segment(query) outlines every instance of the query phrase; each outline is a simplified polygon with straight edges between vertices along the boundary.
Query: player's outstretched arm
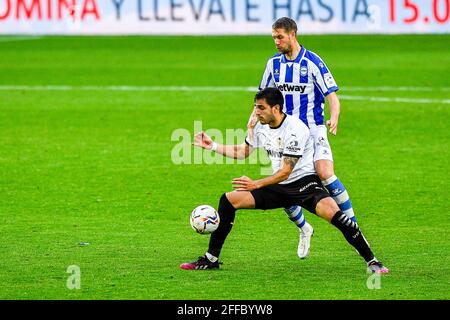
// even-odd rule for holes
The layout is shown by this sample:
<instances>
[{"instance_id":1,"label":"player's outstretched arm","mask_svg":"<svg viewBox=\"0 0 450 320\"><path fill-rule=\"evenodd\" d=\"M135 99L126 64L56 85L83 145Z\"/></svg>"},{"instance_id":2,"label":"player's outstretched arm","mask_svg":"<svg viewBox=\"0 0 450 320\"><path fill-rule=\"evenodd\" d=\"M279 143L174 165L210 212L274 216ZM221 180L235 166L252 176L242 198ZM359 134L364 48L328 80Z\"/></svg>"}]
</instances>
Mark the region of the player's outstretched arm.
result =
<instances>
[{"instance_id":1,"label":"player's outstretched arm","mask_svg":"<svg viewBox=\"0 0 450 320\"><path fill-rule=\"evenodd\" d=\"M336 93L334 92L333 92L326 96L329 103L330 113L330 118L326 123L329 128L329 132L334 135L338 134L337 133L337 130L340 112L340 103Z\"/></svg>"},{"instance_id":2,"label":"player's outstretched arm","mask_svg":"<svg viewBox=\"0 0 450 320\"><path fill-rule=\"evenodd\" d=\"M244 143L240 145L225 145L219 144L213 141L205 132L200 132L195 135L194 140L194 146L200 147L209 150L214 151L223 155L230 158L239 159L245 159L253 152L253 148L248 145Z\"/></svg>"}]
</instances>

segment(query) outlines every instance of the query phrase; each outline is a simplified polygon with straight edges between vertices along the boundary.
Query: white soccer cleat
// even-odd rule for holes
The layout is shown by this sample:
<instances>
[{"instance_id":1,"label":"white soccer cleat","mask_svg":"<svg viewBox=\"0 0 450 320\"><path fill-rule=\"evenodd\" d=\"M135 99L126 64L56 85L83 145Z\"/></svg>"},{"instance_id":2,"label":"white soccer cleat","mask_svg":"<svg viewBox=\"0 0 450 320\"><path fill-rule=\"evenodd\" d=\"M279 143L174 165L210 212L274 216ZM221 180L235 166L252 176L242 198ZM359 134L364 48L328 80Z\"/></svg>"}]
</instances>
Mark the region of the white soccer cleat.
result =
<instances>
[{"instance_id":1,"label":"white soccer cleat","mask_svg":"<svg viewBox=\"0 0 450 320\"><path fill-rule=\"evenodd\" d=\"M304 226L300 230L299 243L297 253L299 258L302 259L308 258L307 257L309 253L311 237L312 237L314 232L313 228L310 224L306 222Z\"/></svg>"}]
</instances>

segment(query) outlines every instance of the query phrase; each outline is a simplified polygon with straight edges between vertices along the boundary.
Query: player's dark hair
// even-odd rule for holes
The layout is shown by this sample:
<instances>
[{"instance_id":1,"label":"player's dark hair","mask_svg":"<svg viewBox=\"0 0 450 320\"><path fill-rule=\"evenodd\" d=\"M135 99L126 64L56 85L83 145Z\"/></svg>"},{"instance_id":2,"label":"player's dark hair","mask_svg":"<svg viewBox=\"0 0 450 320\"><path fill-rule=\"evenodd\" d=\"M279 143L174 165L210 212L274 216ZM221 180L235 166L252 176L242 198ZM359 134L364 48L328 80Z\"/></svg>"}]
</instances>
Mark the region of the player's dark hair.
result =
<instances>
[{"instance_id":1,"label":"player's dark hair","mask_svg":"<svg viewBox=\"0 0 450 320\"><path fill-rule=\"evenodd\" d=\"M296 22L292 19L287 17L283 17L278 19L273 23L272 28L273 29L283 29L287 32L289 32L294 31L296 35L298 30Z\"/></svg>"},{"instance_id":2,"label":"player's dark hair","mask_svg":"<svg viewBox=\"0 0 450 320\"><path fill-rule=\"evenodd\" d=\"M282 93L277 88L269 87L268 87L256 93L254 101L255 100L264 99L270 107L274 107L275 105L279 105L280 107L280 111L282 110L284 102L284 98Z\"/></svg>"}]
</instances>

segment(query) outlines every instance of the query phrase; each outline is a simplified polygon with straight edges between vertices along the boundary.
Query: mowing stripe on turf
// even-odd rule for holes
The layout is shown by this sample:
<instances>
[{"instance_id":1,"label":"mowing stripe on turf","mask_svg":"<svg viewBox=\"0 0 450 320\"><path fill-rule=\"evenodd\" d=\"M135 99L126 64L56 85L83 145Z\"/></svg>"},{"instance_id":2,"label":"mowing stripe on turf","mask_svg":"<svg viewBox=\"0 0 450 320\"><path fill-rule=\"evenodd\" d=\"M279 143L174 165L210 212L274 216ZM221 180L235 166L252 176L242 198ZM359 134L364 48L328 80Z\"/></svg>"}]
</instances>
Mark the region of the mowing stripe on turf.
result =
<instances>
[{"instance_id":1,"label":"mowing stripe on turf","mask_svg":"<svg viewBox=\"0 0 450 320\"><path fill-rule=\"evenodd\" d=\"M25 85L0 85L0 91L139 91L146 92L151 91L166 92L171 91L175 92L186 91L215 92L254 92L258 89L254 87L216 86L209 86L198 87L192 86L77 86L55 85L37 85L33 86ZM412 103L419 104L450 104L450 99L407 98L399 97L381 97L359 96L339 95L339 99L346 100L385 102ZM433 88L417 87L343 87L342 91L421 91L419 90L428 91L436 90L443 91L449 91L448 87Z\"/></svg>"},{"instance_id":2,"label":"mowing stripe on turf","mask_svg":"<svg viewBox=\"0 0 450 320\"><path fill-rule=\"evenodd\" d=\"M7 36L5 37L0 37L0 42L4 43L5 42L9 42L24 41L33 40L37 40L43 38L40 36Z\"/></svg>"}]
</instances>

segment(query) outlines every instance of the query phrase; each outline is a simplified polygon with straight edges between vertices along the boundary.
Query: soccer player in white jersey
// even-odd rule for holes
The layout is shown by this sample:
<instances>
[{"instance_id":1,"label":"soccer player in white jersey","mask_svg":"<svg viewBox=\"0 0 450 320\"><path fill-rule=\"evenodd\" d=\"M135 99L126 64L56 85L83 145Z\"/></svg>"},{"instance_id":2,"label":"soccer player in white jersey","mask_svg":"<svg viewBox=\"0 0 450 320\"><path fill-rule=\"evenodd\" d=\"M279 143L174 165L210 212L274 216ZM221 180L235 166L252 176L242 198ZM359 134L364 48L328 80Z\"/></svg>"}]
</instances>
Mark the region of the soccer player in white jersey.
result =
<instances>
[{"instance_id":1,"label":"soccer player in white jersey","mask_svg":"<svg viewBox=\"0 0 450 320\"><path fill-rule=\"evenodd\" d=\"M377 260L358 226L356 222L350 220L339 208L328 192L324 188L315 171L313 159L314 149L308 128L298 119L293 116L286 115L282 110L284 100L281 92L275 88L266 88L255 95L255 115L259 121L249 132L245 142L240 145L219 145L203 132L196 134L194 145L220 153L227 157L244 159L249 156L255 147L263 147L268 154L272 164L273 175L257 180L253 180L245 176L233 179L234 191L222 195L219 202L218 212L220 217L220 223L217 229L211 235L207 252L196 261L179 265L185 270L219 269L218 259L224 243L232 227L237 209L271 209L299 205L325 219L341 231L348 243L352 245L365 260L369 269L373 272L382 273L390 272L382 263Z\"/></svg>"},{"instance_id":2,"label":"soccer player in white jersey","mask_svg":"<svg viewBox=\"0 0 450 320\"><path fill-rule=\"evenodd\" d=\"M314 162L316 171L322 183L341 209L352 221L357 222L347 190L335 174L332 153L327 136L327 124L331 134L336 135L340 111L340 104L336 92L338 87L330 71L320 57L299 44L297 37L297 26L295 21L286 17L276 20L272 27L272 36L279 54L269 59L259 87L260 90L269 87L276 87L282 92L285 100L284 112L300 120L309 127L314 143ZM300 237L298 253L300 258L305 258L309 251L310 238L313 233L312 227L307 223L299 206L284 208L290 219L295 222L300 229ZM324 113L325 97L329 104L330 119L325 122Z\"/></svg>"}]
</instances>

